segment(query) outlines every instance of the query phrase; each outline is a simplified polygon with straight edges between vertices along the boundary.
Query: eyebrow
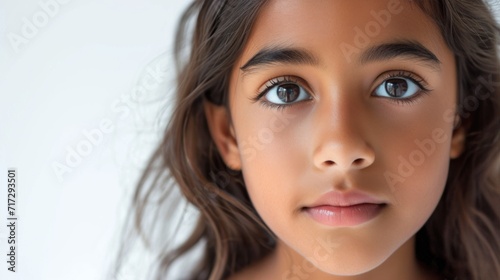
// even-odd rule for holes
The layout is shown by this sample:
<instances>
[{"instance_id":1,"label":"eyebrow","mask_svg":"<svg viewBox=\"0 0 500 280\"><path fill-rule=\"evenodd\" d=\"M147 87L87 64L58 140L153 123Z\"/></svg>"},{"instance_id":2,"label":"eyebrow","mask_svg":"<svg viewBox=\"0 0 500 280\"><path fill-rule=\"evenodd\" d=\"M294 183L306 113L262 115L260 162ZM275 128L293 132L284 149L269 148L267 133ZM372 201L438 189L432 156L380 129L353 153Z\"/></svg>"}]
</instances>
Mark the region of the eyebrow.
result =
<instances>
[{"instance_id":1,"label":"eyebrow","mask_svg":"<svg viewBox=\"0 0 500 280\"><path fill-rule=\"evenodd\" d=\"M371 62L386 60L399 57L414 59L422 61L428 63L430 67L434 68L439 71L441 62L435 54L418 42L414 41L401 41L403 42L389 43L383 44L372 47L362 53L359 60L361 64L365 64Z\"/></svg>"},{"instance_id":2,"label":"eyebrow","mask_svg":"<svg viewBox=\"0 0 500 280\"><path fill-rule=\"evenodd\" d=\"M400 57L414 59L428 63L431 68L440 69L440 61L435 54L418 42L414 41L400 41L402 42L386 43L371 47L362 53L359 59L360 64L365 64L378 61L387 60ZM308 65L316 66L320 64L320 60L315 55L306 49L294 48L268 47L261 50L249 60L240 68L243 72L243 76L259 68L277 64L285 64Z\"/></svg>"},{"instance_id":3,"label":"eyebrow","mask_svg":"<svg viewBox=\"0 0 500 280\"><path fill-rule=\"evenodd\" d=\"M248 73L257 68L271 65L276 64L300 64L315 65L319 65L319 60L310 52L304 49L272 47L273 48L265 48L261 50L254 56L243 66L240 68L244 73Z\"/></svg>"}]
</instances>

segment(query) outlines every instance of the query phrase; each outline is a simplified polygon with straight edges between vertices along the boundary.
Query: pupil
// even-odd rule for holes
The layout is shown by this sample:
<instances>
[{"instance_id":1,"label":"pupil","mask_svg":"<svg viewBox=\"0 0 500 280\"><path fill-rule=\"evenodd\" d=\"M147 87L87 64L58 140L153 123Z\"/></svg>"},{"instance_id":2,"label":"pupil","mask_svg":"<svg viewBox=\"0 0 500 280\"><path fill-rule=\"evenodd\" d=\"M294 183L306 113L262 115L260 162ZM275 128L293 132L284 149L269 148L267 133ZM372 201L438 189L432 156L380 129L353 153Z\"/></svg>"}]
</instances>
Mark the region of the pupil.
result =
<instances>
[{"instance_id":1,"label":"pupil","mask_svg":"<svg viewBox=\"0 0 500 280\"><path fill-rule=\"evenodd\" d=\"M393 97L399 97L403 96L406 92L408 88L408 86L407 82L403 79L390 79L386 81L386 85L385 87L388 94Z\"/></svg>"},{"instance_id":2,"label":"pupil","mask_svg":"<svg viewBox=\"0 0 500 280\"><path fill-rule=\"evenodd\" d=\"M278 96L281 101L286 102L291 102L295 101L298 97L300 92L300 89L298 85L292 84L285 84L287 85L282 85L278 87Z\"/></svg>"}]
</instances>

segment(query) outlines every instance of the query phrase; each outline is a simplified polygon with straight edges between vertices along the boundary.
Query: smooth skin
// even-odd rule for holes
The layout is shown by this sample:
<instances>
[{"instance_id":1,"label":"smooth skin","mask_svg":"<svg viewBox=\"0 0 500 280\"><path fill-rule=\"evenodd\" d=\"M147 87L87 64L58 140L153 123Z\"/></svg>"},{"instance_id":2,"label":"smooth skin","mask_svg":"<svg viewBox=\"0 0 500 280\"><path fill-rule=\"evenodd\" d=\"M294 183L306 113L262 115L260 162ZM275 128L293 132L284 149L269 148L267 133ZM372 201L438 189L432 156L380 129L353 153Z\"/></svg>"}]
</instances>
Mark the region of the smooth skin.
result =
<instances>
[{"instance_id":1,"label":"smooth skin","mask_svg":"<svg viewBox=\"0 0 500 280\"><path fill-rule=\"evenodd\" d=\"M230 81L229 112L224 107L205 102L205 111L212 136L226 164L233 169L242 170L248 192L255 208L264 221L278 237L277 248L272 254L235 275L230 279L395 279L438 279L418 263L415 256L415 234L429 218L441 198L447 177L450 160L459 156L463 150L465 129L456 126L457 120L450 112L455 112L457 97L456 67L454 57L432 20L415 5L406 0L334 1L272 0L261 10L244 51L234 67ZM348 192L354 190L364 192L387 203L381 212L369 221L356 226L340 227L325 226L310 218L302 209L329 191ZM259 51L270 50L298 50L311 55L307 59L287 61L273 57L273 63L253 63L251 67L244 67ZM410 42L425 48L438 60L420 54L383 49L385 56L367 56L366 52L378 47ZM388 22L381 21L377 32L375 14L387 11L391 16ZM392 86L398 86L403 97L389 95ZM288 107L278 109L264 104L287 103ZM364 31L365 41L356 36L356 30ZM269 89L254 100L268 85Z\"/></svg>"}]
</instances>

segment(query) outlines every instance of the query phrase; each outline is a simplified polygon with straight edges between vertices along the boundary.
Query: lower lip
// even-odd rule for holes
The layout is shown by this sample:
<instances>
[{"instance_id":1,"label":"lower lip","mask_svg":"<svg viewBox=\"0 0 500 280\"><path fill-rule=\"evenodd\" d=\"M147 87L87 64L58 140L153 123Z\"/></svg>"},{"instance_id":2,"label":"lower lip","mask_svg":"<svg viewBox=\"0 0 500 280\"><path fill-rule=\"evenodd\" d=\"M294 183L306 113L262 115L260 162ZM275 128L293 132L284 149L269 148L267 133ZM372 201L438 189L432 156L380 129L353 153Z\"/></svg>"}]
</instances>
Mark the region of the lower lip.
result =
<instances>
[{"instance_id":1,"label":"lower lip","mask_svg":"<svg viewBox=\"0 0 500 280\"><path fill-rule=\"evenodd\" d=\"M373 204L367 203L365 204L361 204L349 206L329 206L325 205L311 208L304 208L304 210L311 218L320 223L329 226L337 227L348 226L354 226L362 224L371 220L377 216L386 204Z\"/></svg>"}]
</instances>

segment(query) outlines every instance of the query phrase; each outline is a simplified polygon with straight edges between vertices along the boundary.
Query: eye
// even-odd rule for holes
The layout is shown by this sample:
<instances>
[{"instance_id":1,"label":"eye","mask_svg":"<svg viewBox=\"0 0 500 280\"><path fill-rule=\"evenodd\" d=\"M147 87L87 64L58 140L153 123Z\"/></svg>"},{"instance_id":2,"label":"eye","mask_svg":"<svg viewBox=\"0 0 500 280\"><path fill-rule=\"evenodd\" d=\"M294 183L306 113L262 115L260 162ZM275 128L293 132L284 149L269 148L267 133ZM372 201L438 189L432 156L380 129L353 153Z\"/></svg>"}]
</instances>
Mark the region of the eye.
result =
<instances>
[{"instance_id":1,"label":"eye","mask_svg":"<svg viewBox=\"0 0 500 280\"><path fill-rule=\"evenodd\" d=\"M282 76L280 77L274 78L266 82L263 87L259 91L255 97L251 98L251 102L259 102L259 104L272 109L282 110L302 101L310 100L314 99L306 88L307 82L301 78L296 76Z\"/></svg>"},{"instance_id":2,"label":"eye","mask_svg":"<svg viewBox=\"0 0 500 280\"><path fill-rule=\"evenodd\" d=\"M413 97L416 94L423 89L421 85L417 84L413 79L404 77L393 77L388 79L387 79L378 86L375 90L374 94L378 96L384 97L404 99Z\"/></svg>"},{"instance_id":3,"label":"eye","mask_svg":"<svg viewBox=\"0 0 500 280\"><path fill-rule=\"evenodd\" d=\"M277 104L286 104L293 103L304 100L309 99L310 95L300 86L296 84L289 83L287 84L275 85L268 90L264 97L270 102Z\"/></svg>"}]
</instances>

